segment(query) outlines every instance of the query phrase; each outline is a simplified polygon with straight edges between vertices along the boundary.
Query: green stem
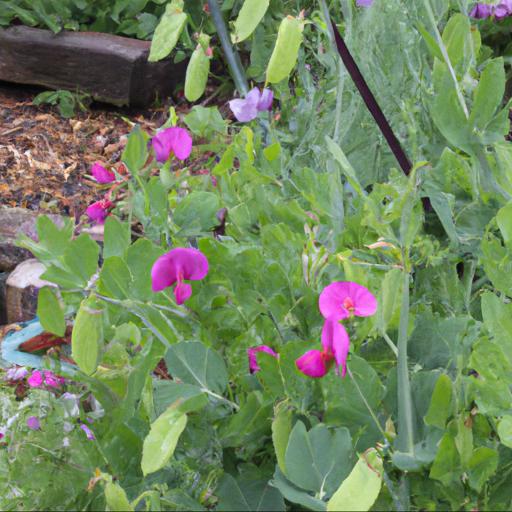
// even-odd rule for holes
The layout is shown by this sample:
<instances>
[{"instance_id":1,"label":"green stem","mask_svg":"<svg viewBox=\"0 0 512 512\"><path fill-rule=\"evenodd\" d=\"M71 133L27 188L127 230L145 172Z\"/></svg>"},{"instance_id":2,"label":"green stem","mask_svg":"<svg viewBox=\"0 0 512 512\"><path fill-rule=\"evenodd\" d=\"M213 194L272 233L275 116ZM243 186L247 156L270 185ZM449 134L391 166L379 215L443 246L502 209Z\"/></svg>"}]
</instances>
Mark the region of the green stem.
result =
<instances>
[{"instance_id":1,"label":"green stem","mask_svg":"<svg viewBox=\"0 0 512 512\"><path fill-rule=\"evenodd\" d=\"M463 283L465 292L465 307L467 312L469 313L471 300L472 289L473 281L477 264L476 260L472 259L464 265Z\"/></svg>"},{"instance_id":2,"label":"green stem","mask_svg":"<svg viewBox=\"0 0 512 512\"><path fill-rule=\"evenodd\" d=\"M228 64L229 70L237 89L242 96L245 96L249 90L248 84L238 53L233 49L222 13L217 0L208 0L209 10L220 40L224 55Z\"/></svg>"},{"instance_id":3,"label":"green stem","mask_svg":"<svg viewBox=\"0 0 512 512\"><path fill-rule=\"evenodd\" d=\"M398 387L398 423L397 446L398 450L407 453L413 454L414 450L414 416L411 390L409 377L407 349L408 339L409 309L409 296L410 276L405 268L403 271L403 281L402 302L400 314L398 345L397 379ZM404 263L406 259L404 253Z\"/></svg>"},{"instance_id":4,"label":"green stem","mask_svg":"<svg viewBox=\"0 0 512 512\"><path fill-rule=\"evenodd\" d=\"M389 336L386 332L382 332L382 335L384 339L388 345L395 355L396 356L398 356L398 349L394 342L393 342Z\"/></svg>"},{"instance_id":5,"label":"green stem","mask_svg":"<svg viewBox=\"0 0 512 512\"><path fill-rule=\"evenodd\" d=\"M384 440L387 440L386 434L381 425L376 415L369 404L361 390L351 371L347 365L347 372L355 387L360 397L367 409L375 424L382 435Z\"/></svg>"}]
</instances>

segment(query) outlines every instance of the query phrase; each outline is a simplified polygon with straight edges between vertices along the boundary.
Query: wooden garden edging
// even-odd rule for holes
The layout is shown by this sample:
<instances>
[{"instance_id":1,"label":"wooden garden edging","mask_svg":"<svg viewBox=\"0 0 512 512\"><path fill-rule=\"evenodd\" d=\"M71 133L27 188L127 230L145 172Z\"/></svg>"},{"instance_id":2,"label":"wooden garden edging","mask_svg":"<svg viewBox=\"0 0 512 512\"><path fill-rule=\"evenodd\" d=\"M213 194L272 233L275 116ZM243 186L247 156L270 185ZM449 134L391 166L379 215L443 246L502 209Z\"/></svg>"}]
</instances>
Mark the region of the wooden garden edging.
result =
<instances>
[{"instance_id":1,"label":"wooden garden edging","mask_svg":"<svg viewBox=\"0 0 512 512\"><path fill-rule=\"evenodd\" d=\"M24 84L40 85L50 89L66 89L72 91L77 90L91 94L96 100L119 105L148 106L154 99L168 96L177 82L182 80L184 73L184 63L176 64L169 59L153 63L147 61L151 42L102 33L64 31L58 34L46 30L21 26L14 26L0 30L0 80Z\"/></svg>"}]
</instances>

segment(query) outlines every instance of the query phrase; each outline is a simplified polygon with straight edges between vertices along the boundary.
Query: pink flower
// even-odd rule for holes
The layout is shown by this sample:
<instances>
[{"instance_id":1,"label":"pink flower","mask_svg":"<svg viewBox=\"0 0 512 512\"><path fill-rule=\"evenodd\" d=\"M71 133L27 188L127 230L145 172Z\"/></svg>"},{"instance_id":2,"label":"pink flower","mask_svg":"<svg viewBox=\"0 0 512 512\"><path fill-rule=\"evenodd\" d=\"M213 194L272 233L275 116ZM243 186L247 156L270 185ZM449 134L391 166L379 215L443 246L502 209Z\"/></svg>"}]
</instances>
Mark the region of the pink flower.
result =
<instances>
[{"instance_id":1,"label":"pink flower","mask_svg":"<svg viewBox=\"0 0 512 512\"><path fill-rule=\"evenodd\" d=\"M32 373L32 374L27 380L27 382L30 387L34 387L37 388L42 386L43 384L43 377L42 373L38 370L37 370Z\"/></svg>"},{"instance_id":2,"label":"pink flower","mask_svg":"<svg viewBox=\"0 0 512 512\"><path fill-rule=\"evenodd\" d=\"M101 184L105 184L113 182L116 180L115 174L111 171L108 170L102 165L98 162L93 164L91 171L92 176L96 179L97 182Z\"/></svg>"},{"instance_id":3,"label":"pink flower","mask_svg":"<svg viewBox=\"0 0 512 512\"><path fill-rule=\"evenodd\" d=\"M374 0L356 0L356 5L359 7L369 7L372 5L373 1Z\"/></svg>"},{"instance_id":4,"label":"pink flower","mask_svg":"<svg viewBox=\"0 0 512 512\"><path fill-rule=\"evenodd\" d=\"M497 20L500 20L512 14L512 0L503 0L501 3L496 6L494 10L494 14Z\"/></svg>"},{"instance_id":5,"label":"pink flower","mask_svg":"<svg viewBox=\"0 0 512 512\"><path fill-rule=\"evenodd\" d=\"M29 429L34 430L39 430L40 428L40 423L39 419L35 416L32 416L27 419L27 425Z\"/></svg>"},{"instance_id":6,"label":"pink flower","mask_svg":"<svg viewBox=\"0 0 512 512\"><path fill-rule=\"evenodd\" d=\"M278 358L278 355L273 349L266 345L259 345L261 346L252 347L247 350L248 357L249 361L249 365L250 373L254 373L260 371L260 368L257 362L257 354L260 352L264 352L274 357Z\"/></svg>"},{"instance_id":7,"label":"pink flower","mask_svg":"<svg viewBox=\"0 0 512 512\"><path fill-rule=\"evenodd\" d=\"M65 383L65 379L57 376L50 371L46 371L42 372L36 369L32 374L27 380L28 386L38 388L44 384L49 387L56 388L60 386Z\"/></svg>"},{"instance_id":8,"label":"pink flower","mask_svg":"<svg viewBox=\"0 0 512 512\"><path fill-rule=\"evenodd\" d=\"M80 424L80 429L82 429L86 435L87 439L90 440L95 440L95 438L94 434L90 428L84 424Z\"/></svg>"},{"instance_id":9,"label":"pink flower","mask_svg":"<svg viewBox=\"0 0 512 512\"><path fill-rule=\"evenodd\" d=\"M319 299L319 309L324 318L333 318L340 321L353 315L364 317L373 315L377 308L377 302L375 298L367 288L354 282L333 282L322 290Z\"/></svg>"},{"instance_id":10,"label":"pink flower","mask_svg":"<svg viewBox=\"0 0 512 512\"><path fill-rule=\"evenodd\" d=\"M6 371L5 378L6 380L11 381L16 381L24 379L27 375L28 374L28 370L24 367L16 367L18 366L10 368Z\"/></svg>"},{"instance_id":11,"label":"pink flower","mask_svg":"<svg viewBox=\"0 0 512 512\"><path fill-rule=\"evenodd\" d=\"M170 127L160 131L153 137L152 142L157 161L163 163L167 161L172 153L180 160L185 160L190 156L192 148L192 139L187 130L183 128L175 127Z\"/></svg>"},{"instance_id":12,"label":"pink flower","mask_svg":"<svg viewBox=\"0 0 512 512\"><path fill-rule=\"evenodd\" d=\"M493 12L493 6L486 4L476 4L469 14L472 17L478 19L484 19L489 17L492 16Z\"/></svg>"},{"instance_id":13,"label":"pink flower","mask_svg":"<svg viewBox=\"0 0 512 512\"><path fill-rule=\"evenodd\" d=\"M105 220L109 213L109 209L113 207L113 203L107 199L103 199L103 200L93 203L87 208L86 213L90 220L99 224L103 224Z\"/></svg>"},{"instance_id":14,"label":"pink flower","mask_svg":"<svg viewBox=\"0 0 512 512\"><path fill-rule=\"evenodd\" d=\"M236 99L229 101L229 106L236 118L240 122L248 122L256 118L260 111L270 110L273 102L273 91L265 87L262 92L255 86L243 99Z\"/></svg>"},{"instance_id":15,"label":"pink flower","mask_svg":"<svg viewBox=\"0 0 512 512\"><path fill-rule=\"evenodd\" d=\"M177 283L173 291L176 299L177 304L182 304L191 296L192 290L191 285L184 283L184 280L201 280L208 274L208 260L199 250L191 248L175 248L157 259L152 268L151 274L153 291L157 292L162 290Z\"/></svg>"},{"instance_id":16,"label":"pink flower","mask_svg":"<svg viewBox=\"0 0 512 512\"><path fill-rule=\"evenodd\" d=\"M310 350L296 360L296 366L302 373L310 377L317 378L325 376L334 362L336 363L336 372L342 366L342 376L344 377L346 373L346 360L348 355L350 343L348 334L342 324L334 318L325 320L321 337L323 350Z\"/></svg>"}]
</instances>

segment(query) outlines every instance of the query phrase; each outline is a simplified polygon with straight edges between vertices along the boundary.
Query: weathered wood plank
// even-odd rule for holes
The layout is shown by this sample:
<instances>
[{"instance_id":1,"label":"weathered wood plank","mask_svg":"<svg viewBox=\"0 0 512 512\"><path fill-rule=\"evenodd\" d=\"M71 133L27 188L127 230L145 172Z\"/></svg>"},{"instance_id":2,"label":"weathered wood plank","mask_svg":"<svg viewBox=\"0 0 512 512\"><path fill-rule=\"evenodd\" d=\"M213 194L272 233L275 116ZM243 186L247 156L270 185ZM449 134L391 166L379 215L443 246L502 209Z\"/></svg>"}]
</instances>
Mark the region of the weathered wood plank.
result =
<instances>
[{"instance_id":1,"label":"weathered wood plank","mask_svg":"<svg viewBox=\"0 0 512 512\"><path fill-rule=\"evenodd\" d=\"M175 84L182 79L184 64L175 65L170 58L153 64L148 62L150 42L101 33L64 31L56 35L50 31L22 26L15 26L0 30L0 80L26 84L40 85L52 89L79 90L91 94L94 99L118 105L147 106L157 97L165 97L170 94Z\"/></svg>"}]
</instances>

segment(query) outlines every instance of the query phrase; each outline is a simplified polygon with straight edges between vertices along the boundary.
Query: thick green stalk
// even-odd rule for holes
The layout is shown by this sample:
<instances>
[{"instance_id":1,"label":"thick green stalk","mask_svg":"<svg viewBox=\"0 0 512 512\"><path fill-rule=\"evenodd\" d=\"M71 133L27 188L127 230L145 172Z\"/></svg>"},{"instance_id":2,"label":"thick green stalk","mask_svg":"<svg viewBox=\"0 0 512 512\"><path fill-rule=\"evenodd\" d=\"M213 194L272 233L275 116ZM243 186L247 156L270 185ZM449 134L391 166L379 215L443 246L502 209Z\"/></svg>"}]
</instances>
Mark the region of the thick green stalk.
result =
<instances>
[{"instance_id":1,"label":"thick green stalk","mask_svg":"<svg viewBox=\"0 0 512 512\"><path fill-rule=\"evenodd\" d=\"M241 96L245 96L249 90L248 84L238 53L233 49L223 16L218 3L218 0L208 0L209 10L216 28L227 63L236 88Z\"/></svg>"},{"instance_id":2,"label":"thick green stalk","mask_svg":"<svg viewBox=\"0 0 512 512\"><path fill-rule=\"evenodd\" d=\"M398 345L397 379L398 389L398 421L397 450L412 454L414 451L414 417L411 388L409 378L407 349L408 339L409 309L409 284L410 277L406 268L403 269L403 283L402 302L400 314Z\"/></svg>"}]
</instances>

